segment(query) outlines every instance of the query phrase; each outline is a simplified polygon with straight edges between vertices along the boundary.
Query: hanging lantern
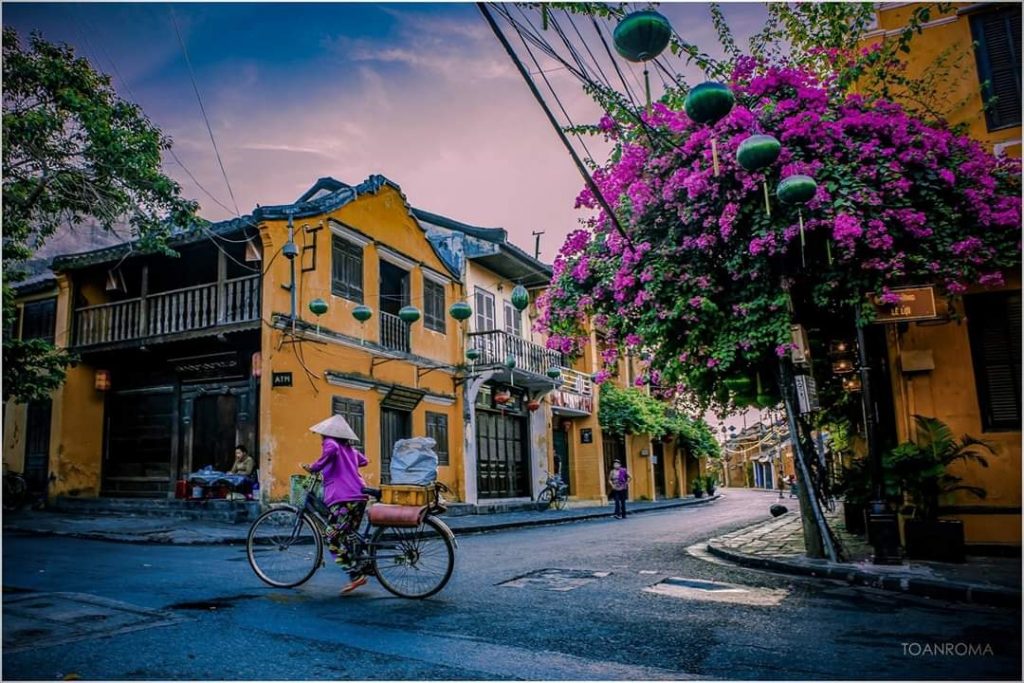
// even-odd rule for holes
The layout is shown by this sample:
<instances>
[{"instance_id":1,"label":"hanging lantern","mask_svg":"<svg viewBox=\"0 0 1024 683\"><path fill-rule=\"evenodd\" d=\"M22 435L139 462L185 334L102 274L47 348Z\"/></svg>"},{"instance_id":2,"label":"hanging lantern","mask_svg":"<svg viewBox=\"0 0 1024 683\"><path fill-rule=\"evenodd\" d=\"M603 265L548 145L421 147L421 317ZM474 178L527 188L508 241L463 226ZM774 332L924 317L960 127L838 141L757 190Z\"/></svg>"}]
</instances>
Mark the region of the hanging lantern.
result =
<instances>
[{"instance_id":1,"label":"hanging lantern","mask_svg":"<svg viewBox=\"0 0 1024 683\"><path fill-rule=\"evenodd\" d=\"M260 378L262 373L262 359L261 352L257 351L252 353L251 360L251 375L255 378Z\"/></svg>"},{"instance_id":2,"label":"hanging lantern","mask_svg":"<svg viewBox=\"0 0 1024 683\"><path fill-rule=\"evenodd\" d=\"M507 368L511 370L515 368L517 364L516 357L512 354L508 354L506 358L504 363Z\"/></svg>"},{"instance_id":3,"label":"hanging lantern","mask_svg":"<svg viewBox=\"0 0 1024 683\"><path fill-rule=\"evenodd\" d=\"M419 309L414 306L408 305L401 308L398 314L399 318L405 322L410 324L415 322L420 319L421 313Z\"/></svg>"},{"instance_id":4,"label":"hanging lantern","mask_svg":"<svg viewBox=\"0 0 1024 683\"><path fill-rule=\"evenodd\" d=\"M725 84L714 82L704 82L691 89L684 102L684 107L688 116L695 122L712 126L727 115L735 103L735 98L731 90ZM719 167L717 147L717 138L713 135L711 139L714 173L719 176Z\"/></svg>"},{"instance_id":5,"label":"hanging lantern","mask_svg":"<svg viewBox=\"0 0 1024 683\"><path fill-rule=\"evenodd\" d=\"M852 360L847 358L841 358L836 360L832 364L832 370L834 374L849 374L854 372L855 368Z\"/></svg>"},{"instance_id":6,"label":"hanging lantern","mask_svg":"<svg viewBox=\"0 0 1024 683\"><path fill-rule=\"evenodd\" d=\"M352 316L361 323L364 323L372 317L373 311L369 306L361 304L355 307L352 312Z\"/></svg>"},{"instance_id":7,"label":"hanging lantern","mask_svg":"<svg viewBox=\"0 0 1024 683\"><path fill-rule=\"evenodd\" d=\"M456 320L460 322L469 318L472 314L472 308L466 301L460 301L452 304L449 310L449 314Z\"/></svg>"},{"instance_id":8,"label":"hanging lantern","mask_svg":"<svg viewBox=\"0 0 1024 683\"><path fill-rule=\"evenodd\" d=\"M511 394L509 389L505 388L497 391L494 395L494 402L500 405L504 405L508 403L511 399Z\"/></svg>"},{"instance_id":9,"label":"hanging lantern","mask_svg":"<svg viewBox=\"0 0 1024 683\"><path fill-rule=\"evenodd\" d=\"M535 399L532 399L527 402L526 407L529 412L534 412L539 409L541 404L539 400Z\"/></svg>"},{"instance_id":10,"label":"hanging lantern","mask_svg":"<svg viewBox=\"0 0 1024 683\"><path fill-rule=\"evenodd\" d=\"M855 375L845 377L842 381L842 388L848 392L856 392L862 389L861 379Z\"/></svg>"},{"instance_id":11,"label":"hanging lantern","mask_svg":"<svg viewBox=\"0 0 1024 683\"><path fill-rule=\"evenodd\" d=\"M323 299L317 298L309 302L308 306L310 311L318 317L322 315L328 311L328 304Z\"/></svg>"},{"instance_id":12,"label":"hanging lantern","mask_svg":"<svg viewBox=\"0 0 1024 683\"><path fill-rule=\"evenodd\" d=\"M477 360L481 357L481 350L478 348L469 348L466 352L466 356L471 362L475 362Z\"/></svg>"},{"instance_id":13,"label":"hanging lantern","mask_svg":"<svg viewBox=\"0 0 1024 683\"><path fill-rule=\"evenodd\" d=\"M560 378L562 373L560 367L552 366L547 369L546 373L549 378L556 380Z\"/></svg>"},{"instance_id":14,"label":"hanging lantern","mask_svg":"<svg viewBox=\"0 0 1024 683\"><path fill-rule=\"evenodd\" d=\"M740 166L751 173L767 167L776 161L781 151L781 145L775 137L768 135L753 135L742 142L739 146L737 152L737 160ZM770 216L770 206L767 180L763 180L766 215Z\"/></svg>"},{"instance_id":15,"label":"hanging lantern","mask_svg":"<svg viewBox=\"0 0 1024 683\"><path fill-rule=\"evenodd\" d=\"M529 294L527 289L521 284L517 284L514 288L511 294L511 304L519 311L523 311L529 304Z\"/></svg>"},{"instance_id":16,"label":"hanging lantern","mask_svg":"<svg viewBox=\"0 0 1024 683\"><path fill-rule=\"evenodd\" d=\"M649 10L632 13L623 18L613 32L613 42L618 53L630 62L646 62L655 58L668 46L671 37L672 29L668 20L658 12ZM648 70L645 63L644 74L647 109L650 110L651 99Z\"/></svg>"},{"instance_id":17,"label":"hanging lantern","mask_svg":"<svg viewBox=\"0 0 1024 683\"><path fill-rule=\"evenodd\" d=\"M99 391L106 391L110 389L112 385L111 380L111 374L109 370L103 369L96 369L94 377L94 388Z\"/></svg>"},{"instance_id":18,"label":"hanging lantern","mask_svg":"<svg viewBox=\"0 0 1024 683\"><path fill-rule=\"evenodd\" d=\"M817 189L816 182L808 175L793 175L782 180L777 189L776 194L781 202L792 205L801 205L809 201L815 196ZM806 266L804 251L805 245L805 234L802 216L802 209L798 209L798 214L800 237L802 265Z\"/></svg>"}]
</instances>

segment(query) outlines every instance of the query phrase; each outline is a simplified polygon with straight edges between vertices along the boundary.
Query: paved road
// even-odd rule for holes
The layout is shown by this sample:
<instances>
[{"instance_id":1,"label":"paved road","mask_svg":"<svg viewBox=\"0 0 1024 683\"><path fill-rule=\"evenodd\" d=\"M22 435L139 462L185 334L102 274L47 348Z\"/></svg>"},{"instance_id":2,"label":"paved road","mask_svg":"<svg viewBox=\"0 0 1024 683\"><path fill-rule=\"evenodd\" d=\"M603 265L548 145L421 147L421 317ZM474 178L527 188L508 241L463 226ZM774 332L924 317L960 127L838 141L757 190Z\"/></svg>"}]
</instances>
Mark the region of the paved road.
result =
<instances>
[{"instance_id":1,"label":"paved road","mask_svg":"<svg viewBox=\"0 0 1024 683\"><path fill-rule=\"evenodd\" d=\"M236 679L681 679L685 678L794 679L849 678L1020 679L1020 610L960 605L740 569L694 557L685 549L710 536L763 518L773 497L759 492L734 491L711 505L543 528L504 531L461 538L456 577L438 597L421 603L395 599L374 583L347 597L336 596L344 575L328 566L299 590L279 591L262 586L248 568L242 548L132 545L56 538L3 537L4 679L58 679L72 672L83 678ZM700 582L733 584L711 590Z\"/></svg>"}]
</instances>

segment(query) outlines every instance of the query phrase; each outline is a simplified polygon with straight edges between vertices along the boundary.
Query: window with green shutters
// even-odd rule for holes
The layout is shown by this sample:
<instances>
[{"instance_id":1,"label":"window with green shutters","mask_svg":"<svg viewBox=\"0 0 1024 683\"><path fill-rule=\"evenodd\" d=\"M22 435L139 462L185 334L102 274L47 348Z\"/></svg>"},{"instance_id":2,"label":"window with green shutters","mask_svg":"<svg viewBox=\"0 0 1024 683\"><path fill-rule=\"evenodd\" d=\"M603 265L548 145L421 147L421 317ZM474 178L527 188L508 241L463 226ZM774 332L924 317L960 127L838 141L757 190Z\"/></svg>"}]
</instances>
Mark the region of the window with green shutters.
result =
<instances>
[{"instance_id":1,"label":"window with green shutters","mask_svg":"<svg viewBox=\"0 0 1024 683\"><path fill-rule=\"evenodd\" d=\"M1019 431L1021 427L1021 391L1022 387L1021 344L1021 297L1018 291L982 294L965 297L965 303L972 356L976 379L976 386L984 431Z\"/></svg>"},{"instance_id":2,"label":"window with green shutters","mask_svg":"<svg viewBox=\"0 0 1024 683\"><path fill-rule=\"evenodd\" d=\"M362 247L336 235L332 235L332 294L359 303L363 303L363 251Z\"/></svg>"},{"instance_id":3,"label":"window with green shutters","mask_svg":"<svg viewBox=\"0 0 1024 683\"><path fill-rule=\"evenodd\" d=\"M341 415L348 423L358 437L361 444L365 444L365 420L364 403L362 401L336 396L332 398L332 414ZM360 450L364 449L366 445L361 445Z\"/></svg>"},{"instance_id":4,"label":"window with green shutters","mask_svg":"<svg viewBox=\"0 0 1024 683\"><path fill-rule=\"evenodd\" d=\"M448 422L448 416L442 413L428 412L426 414L426 436L433 439L436 443L435 452L437 453L439 465L449 465Z\"/></svg>"},{"instance_id":5,"label":"window with green shutters","mask_svg":"<svg viewBox=\"0 0 1024 683\"><path fill-rule=\"evenodd\" d=\"M55 339L56 309L56 297L44 300L31 302L24 304L22 316L21 338L26 340L35 339L42 339L52 344Z\"/></svg>"},{"instance_id":6,"label":"window with green shutters","mask_svg":"<svg viewBox=\"0 0 1024 683\"><path fill-rule=\"evenodd\" d=\"M986 104L986 117L988 130L996 130L1021 124L1021 54L1022 12L1020 4L1008 5L994 11L980 11L971 17L971 29L976 48L976 56L983 98Z\"/></svg>"},{"instance_id":7,"label":"window with green shutters","mask_svg":"<svg viewBox=\"0 0 1024 683\"><path fill-rule=\"evenodd\" d=\"M445 294L443 285L428 279L424 278L424 324L426 328L443 334L446 330L445 311Z\"/></svg>"}]
</instances>

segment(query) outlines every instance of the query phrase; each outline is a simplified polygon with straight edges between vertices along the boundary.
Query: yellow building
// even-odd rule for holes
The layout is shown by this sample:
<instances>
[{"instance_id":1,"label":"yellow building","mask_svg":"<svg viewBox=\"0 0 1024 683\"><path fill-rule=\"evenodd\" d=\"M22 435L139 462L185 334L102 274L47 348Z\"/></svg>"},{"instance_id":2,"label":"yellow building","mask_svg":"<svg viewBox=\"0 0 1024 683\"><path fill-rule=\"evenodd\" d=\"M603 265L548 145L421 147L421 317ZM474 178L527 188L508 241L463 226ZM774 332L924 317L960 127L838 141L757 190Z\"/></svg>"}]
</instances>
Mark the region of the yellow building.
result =
<instances>
[{"instance_id":1,"label":"yellow building","mask_svg":"<svg viewBox=\"0 0 1024 683\"><path fill-rule=\"evenodd\" d=\"M877 353L886 355L891 396L882 396L883 424L899 442L911 438L914 414L936 417L948 424L956 436L967 434L992 442L996 451L987 468L962 464L953 473L988 492L983 500L959 492L942 510L946 518L963 520L967 543L979 549L1019 548L1021 539L1021 306L1019 273L1009 273L1006 285L997 289L974 287L955 302L955 316L941 314L937 320L892 324L872 332ZM922 74L941 53L967 52L960 69L936 84L935 98L956 106L949 114L950 124L965 124L970 135L997 155L1021 156L1021 4L1006 3L956 3L950 13L934 14L911 44L911 51L905 58L910 75ZM917 3L880 4L877 31L867 37L867 43L898 33Z\"/></svg>"}]
</instances>

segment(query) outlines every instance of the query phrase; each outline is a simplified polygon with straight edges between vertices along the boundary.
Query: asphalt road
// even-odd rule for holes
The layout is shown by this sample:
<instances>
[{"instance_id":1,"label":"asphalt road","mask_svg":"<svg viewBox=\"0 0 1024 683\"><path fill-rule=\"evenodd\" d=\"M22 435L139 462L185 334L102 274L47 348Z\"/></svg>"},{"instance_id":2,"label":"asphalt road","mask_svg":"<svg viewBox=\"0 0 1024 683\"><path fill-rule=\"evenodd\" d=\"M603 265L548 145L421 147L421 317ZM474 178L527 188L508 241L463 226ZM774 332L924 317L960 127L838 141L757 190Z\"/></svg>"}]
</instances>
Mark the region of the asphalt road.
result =
<instances>
[{"instance_id":1,"label":"asphalt road","mask_svg":"<svg viewBox=\"0 0 1024 683\"><path fill-rule=\"evenodd\" d=\"M417 603L392 597L374 582L346 597L336 595L345 574L329 565L299 589L279 590L263 586L247 566L243 547L134 545L70 539L3 536L3 680L60 679L71 674L87 679L422 679L637 680L700 678L753 679L1021 679L1020 611L951 603L737 568L691 555L686 549L713 535L763 519L773 497L761 492L734 491L716 503L640 515L461 537L455 577L437 597Z\"/></svg>"}]
</instances>

